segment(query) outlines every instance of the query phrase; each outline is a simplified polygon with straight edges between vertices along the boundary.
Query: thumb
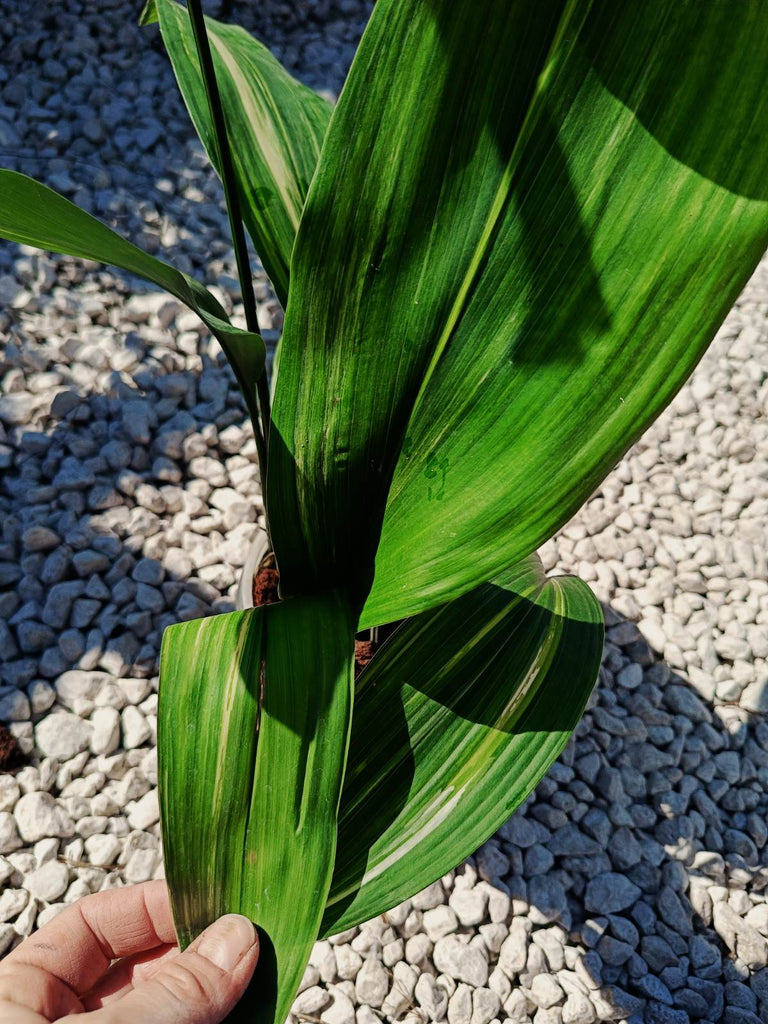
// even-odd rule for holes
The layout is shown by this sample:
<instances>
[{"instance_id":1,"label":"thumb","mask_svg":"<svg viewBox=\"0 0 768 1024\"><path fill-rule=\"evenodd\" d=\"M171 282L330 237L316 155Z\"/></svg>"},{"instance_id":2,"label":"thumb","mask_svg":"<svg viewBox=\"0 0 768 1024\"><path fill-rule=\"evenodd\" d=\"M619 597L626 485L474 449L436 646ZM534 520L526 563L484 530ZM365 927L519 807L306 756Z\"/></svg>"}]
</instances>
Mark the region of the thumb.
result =
<instances>
[{"instance_id":1,"label":"thumb","mask_svg":"<svg viewBox=\"0 0 768 1024\"><path fill-rule=\"evenodd\" d=\"M137 1021L151 1021L155 1024L219 1024L234 1007L248 985L258 958L258 940L253 924L243 915L231 914L223 917L207 928L186 950L167 962L144 984L138 986L119 1001L93 1014L94 1024L133 1024Z\"/></svg>"}]
</instances>

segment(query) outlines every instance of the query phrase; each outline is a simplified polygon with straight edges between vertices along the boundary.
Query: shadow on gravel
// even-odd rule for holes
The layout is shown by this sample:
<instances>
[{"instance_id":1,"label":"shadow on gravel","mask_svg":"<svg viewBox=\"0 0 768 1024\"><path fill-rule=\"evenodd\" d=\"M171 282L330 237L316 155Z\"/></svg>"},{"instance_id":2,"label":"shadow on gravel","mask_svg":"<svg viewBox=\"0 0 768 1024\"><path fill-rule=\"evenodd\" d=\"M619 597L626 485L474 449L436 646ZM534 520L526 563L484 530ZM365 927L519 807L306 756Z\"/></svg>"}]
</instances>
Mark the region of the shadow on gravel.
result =
<instances>
[{"instance_id":1,"label":"shadow on gravel","mask_svg":"<svg viewBox=\"0 0 768 1024\"><path fill-rule=\"evenodd\" d=\"M4 517L0 555L0 619L11 626L0 645L0 678L6 686L23 687L39 676L50 681L71 667L144 677L154 674L162 629L173 622L235 607L227 594L237 579L237 563L244 557L260 504L252 493L235 494L228 472L216 464L237 456L237 450L222 451L220 433L234 426L242 443L250 436L239 430L247 421L241 409L227 403L233 384L229 370L203 355L198 374L166 366L160 357L154 373L142 366L129 386L125 374L113 373L106 394L84 394L74 381L55 396L44 431L10 427L4 443L17 453L14 466L4 469L0 483L0 504ZM224 535L242 523L241 542L228 545L230 566L221 564ZM238 468L253 488L258 472L253 454L240 458ZM206 504L214 491L217 507ZM203 426L216 423L219 434Z\"/></svg>"},{"instance_id":2,"label":"shadow on gravel","mask_svg":"<svg viewBox=\"0 0 768 1024\"><path fill-rule=\"evenodd\" d=\"M474 866L493 883L494 850L510 857L510 873L501 880L510 890L515 915L528 915L534 926L520 983L528 987L541 969L557 972L562 953L547 929L561 927L581 953L565 952L563 986L567 996L577 977L591 989L599 1018L684 1024L689 1020L729 1021L738 1024L768 1020L768 904L764 903L768 872L765 786L768 782L768 722L739 708L705 701L688 682L658 659L635 625L605 606L608 629L600 680L589 707L566 750L527 804L477 853Z\"/></svg>"}]
</instances>

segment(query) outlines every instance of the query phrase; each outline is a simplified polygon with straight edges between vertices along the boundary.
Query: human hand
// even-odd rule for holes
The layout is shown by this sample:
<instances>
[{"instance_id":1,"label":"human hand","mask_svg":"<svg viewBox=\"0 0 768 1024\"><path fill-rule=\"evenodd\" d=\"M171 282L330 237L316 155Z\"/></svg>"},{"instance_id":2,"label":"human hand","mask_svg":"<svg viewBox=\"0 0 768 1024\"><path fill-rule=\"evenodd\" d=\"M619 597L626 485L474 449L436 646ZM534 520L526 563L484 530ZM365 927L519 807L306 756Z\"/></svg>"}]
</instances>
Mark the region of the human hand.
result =
<instances>
[{"instance_id":1,"label":"human hand","mask_svg":"<svg viewBox=\"0 0 768 1024\"><path fill-rule=\"evenodd\" d=\"M91 895L74 904L23 942L0 963L0 1024L76 1024L104 1024L218 1024L233 1008L248 985L258 957L258 943L253 925L241 915L227 915L210 926L182 953L176 945L166 885L160 880Z\"/></svg>"}]
</instances>

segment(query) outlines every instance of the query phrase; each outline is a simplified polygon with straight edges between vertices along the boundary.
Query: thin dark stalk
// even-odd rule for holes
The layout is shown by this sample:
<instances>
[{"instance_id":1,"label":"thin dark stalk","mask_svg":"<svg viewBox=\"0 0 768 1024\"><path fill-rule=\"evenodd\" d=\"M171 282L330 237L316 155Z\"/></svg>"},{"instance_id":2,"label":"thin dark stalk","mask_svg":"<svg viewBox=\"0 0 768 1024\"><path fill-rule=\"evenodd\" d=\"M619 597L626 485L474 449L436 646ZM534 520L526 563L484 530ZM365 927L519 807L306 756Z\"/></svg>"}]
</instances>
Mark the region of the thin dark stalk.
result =
<instances>
[{"instance_id":1,"label":"thin dark stalk","mask_svg":"<svg viewBox=\"0 0 768 1024\"><path fill-rule=\"evenodd\" d=\"M245 399L247 408L254 427L254 436L260 473L262 495L265 495L266 482L267 452L265 439L261 429L261 410L260 403L250 383L241 380L239 373L236 373L241 390ZM266 377L262 374L261 381Z\"/></svg>"},{"instance_id":2,"label":"thin dark stalk","mask_svg":"<svg viewBox=\"0 0 768 1024\"><path fill-rule=\"evenodd\" d=\"M259 333L255 296L236 180L223 109L203 14L201 0L188 0L188 7L214 129L231 233L234 247L247 325L250 332ZM263 491L266 485L267 457L266 444L268 440L270 417L269 391L265 371L256 383L260 416L254 425Z\"/></svg>"}]
</instances>

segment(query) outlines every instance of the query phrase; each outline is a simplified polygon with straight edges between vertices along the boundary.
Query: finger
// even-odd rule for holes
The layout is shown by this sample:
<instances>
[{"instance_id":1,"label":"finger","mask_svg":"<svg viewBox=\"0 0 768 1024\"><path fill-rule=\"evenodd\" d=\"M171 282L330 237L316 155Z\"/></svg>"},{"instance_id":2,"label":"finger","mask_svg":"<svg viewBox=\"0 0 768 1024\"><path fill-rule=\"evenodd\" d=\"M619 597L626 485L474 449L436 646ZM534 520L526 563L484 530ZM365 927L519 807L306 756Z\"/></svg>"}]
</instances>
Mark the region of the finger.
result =
<instances>
[{"instance_id":1,"label":"finger","mask_svg":"<svg viewBox=\"0 0 768 1024\"><path fill-rule=\"evenodd\" d=\"M144 951L175 941L171 914L165 881L160 880L112 890L83 898L56 917L53 921L21 943L0 965L0 1000L7 991L11 979L23 965L38 968L49 975L51 986L56 979L77 994L90 990L107 970L112 960Z\"/></svg>"},{"instance_id":2,"label":"finger","mask_svg":"<svg viewBox=\"0 0 768 1024\"><path fill-rule=\"evenodd\" d=\"M164 966L166 959L180 955L178 945L162 945L153 950L126 957L114 963L96 984L93 989L80 998L85 1010L95 1010L126 995L136 985L147 981Z\"/></svg>"},{"instance_id":3,"label":"finger","mask_svg":"<svg viewBox=\"0 0 768 1024\"><path fill-rule=\"evenodd\" d=\"M4 1024L49 1024L50 1020L56 1018L45 1017L32 1010L27 1007L24 1007L5 1001L0 1004L0 1021Z\"/></svg>"},{"instance_id":4,"label":"finger","mask_svg":"<svg viewBox=\"0 0 768 1024\"><path fill-rule=\"evenodd\" d=\"M0 983L0 1024L44 1024L69 1014L79 1014L82 1010L82 1003L68 986L39 967L27 964L20 964L10 973L4 971Z\"/></svg>"},{"instance_id":5,"label":"finger","mask_svg":"<svg viewBox=\"0 0 768 1024\"><path fill-rule=\"evenodd\" d=\"M117 1021L151 1021L155 1024L218 1024L233 1008L247 987L258 958L258 943L254 926L242 915L231 914L221 918L207 929L183 953L168 959L150 980L133 988L123 999L87 1015L64 1018L59 1024L113 1024Z\"/></svg>"}]
</instances>

